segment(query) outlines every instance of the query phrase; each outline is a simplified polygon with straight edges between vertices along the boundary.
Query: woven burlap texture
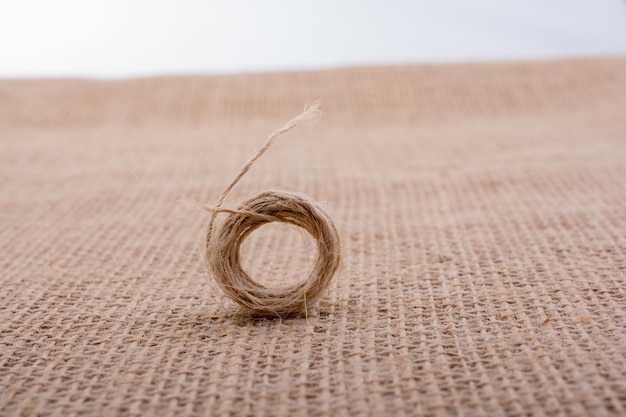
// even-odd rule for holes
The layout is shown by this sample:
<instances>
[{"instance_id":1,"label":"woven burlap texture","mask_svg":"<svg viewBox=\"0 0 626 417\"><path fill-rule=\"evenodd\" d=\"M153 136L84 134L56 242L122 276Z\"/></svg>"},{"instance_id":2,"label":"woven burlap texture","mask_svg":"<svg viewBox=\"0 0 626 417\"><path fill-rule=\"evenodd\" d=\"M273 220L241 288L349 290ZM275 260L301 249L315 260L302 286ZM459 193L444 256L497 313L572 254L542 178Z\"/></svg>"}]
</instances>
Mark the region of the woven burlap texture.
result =
<instances>
[{"instance_id":1,"label":"woven burlap texture","mask_svg":"<svg viewBox=\"0 0 626 417\"><path fill-rule=\"evenodd\" d=\"M433 65L248 75L176 77L107 81L77 80L0 80L0 416L210 415L277 416L405 415L614 416L626 414L626 116L626 57L541 62ZM209 215L183 200L212 204L243 163L269 134L319 97L326 115L315 124L298 127L267 153L226 201L231 205L256 192L274 187L307 195L323 204L341 234L343 263L327 293L306 319L254 320L239 316L207 275L203 257L203 240ZM244 247L245 266L258 281L275 286L305 277L315 258L315 247L298 228L269 224L254 232Z\"/></svg>"}]
</instances>

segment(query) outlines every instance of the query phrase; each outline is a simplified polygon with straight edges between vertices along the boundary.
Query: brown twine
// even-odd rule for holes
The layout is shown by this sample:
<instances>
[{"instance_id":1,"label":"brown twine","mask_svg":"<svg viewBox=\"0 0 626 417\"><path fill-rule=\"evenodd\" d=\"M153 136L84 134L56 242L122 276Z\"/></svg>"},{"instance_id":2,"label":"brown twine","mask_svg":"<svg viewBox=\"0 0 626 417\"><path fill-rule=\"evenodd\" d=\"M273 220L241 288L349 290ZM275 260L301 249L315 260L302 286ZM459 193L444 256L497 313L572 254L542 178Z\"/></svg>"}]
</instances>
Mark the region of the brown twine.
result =
<instances>
[{"instance_id":1,"label":"brown twine","mask_svg":"<svg viewBox=\"0 0 626 417\"><path fill-rule=\"evenodd\" d=\"M320 118L319 102L315 102L302 113L271 134L265 143L243 166L237 175L223 192L214 207L203 207L212 213L206 236L206 261L209 272L222 290L234 301L245 308L251 315L259 317L277 316L282 317L307 314L328 287L340 263L340 246L338 234L330 216L311 199L305 196L279 190L265 191L251 197L241 203L237 209L222 208L223 202L234 187L256 162L275 142L279 137L304 121ZM275 221L291 224L305 229L317 242L317 258L310 274L304 281L279 290L266 287L252 279L241 266L241 244L255 230L264 224ZM215 229L215 219L220 212L228 215L220 229Z\"/></svg>"}]
</instances>

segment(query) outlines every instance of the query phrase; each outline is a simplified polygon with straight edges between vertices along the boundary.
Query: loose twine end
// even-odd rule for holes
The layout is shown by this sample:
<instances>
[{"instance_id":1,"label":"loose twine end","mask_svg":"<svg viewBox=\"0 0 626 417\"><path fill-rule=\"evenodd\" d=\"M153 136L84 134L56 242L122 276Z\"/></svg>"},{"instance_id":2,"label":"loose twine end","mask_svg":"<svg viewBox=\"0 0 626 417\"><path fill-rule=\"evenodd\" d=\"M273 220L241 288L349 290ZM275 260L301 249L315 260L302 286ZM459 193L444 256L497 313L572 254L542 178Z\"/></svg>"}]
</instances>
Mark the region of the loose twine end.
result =
<instances>
[{"instance_id":1,"label":"loose twine end","mask_svg":"<svg viewBox=\"0 0 626 417\"><path fill-rule=\"evenodd\" d=\"M286 317L307 314L328 287L340 263L340 244L338 234L331 218L321 207L308 197L290 192L274 190L261 192L241 202L236 209L222 207L223 202L234 187L256 162L275 142L280 136L302 123L308 121L317 121L321 116L319 100L306 107L302 113L271 134L263 145L243 166L239 172L226 188L214 206L201 205L202 208L212 213L207 229L206 240L206 262L209 273L226 295L255 317ZM317 258L310 274L304 281L279 290L266 287L252 279L243 269L241 263L241 244L255 230L265 224L274 221L291 224L305 229L317 242ZM215 221L218 214L228 215L223 224L216 230Z\"/></svg>"}]
</instances>

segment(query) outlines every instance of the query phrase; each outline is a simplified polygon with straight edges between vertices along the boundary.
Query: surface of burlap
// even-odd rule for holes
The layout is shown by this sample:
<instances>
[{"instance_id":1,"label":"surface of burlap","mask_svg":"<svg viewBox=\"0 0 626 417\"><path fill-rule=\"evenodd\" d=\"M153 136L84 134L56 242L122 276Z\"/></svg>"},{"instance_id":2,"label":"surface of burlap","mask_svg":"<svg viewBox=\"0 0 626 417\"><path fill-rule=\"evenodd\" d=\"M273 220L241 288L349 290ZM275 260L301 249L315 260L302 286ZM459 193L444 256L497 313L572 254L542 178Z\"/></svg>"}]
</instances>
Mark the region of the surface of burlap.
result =
<instances>
[{"instance_id":1,"label":"surface of burlap","mask_svg":"<svg viewBox=\"0 0 626 417\"><path fill-rule=\"evenodd\" d=\"M78 80L0 80L0 415L104 416L109 415L252 415L256 416L425 415L597 416L626 415L626 58L599 58L551 62L362 68L314 72L104 81ZM201 253L208 214L180 201L190 199L211 205L245 160L271 131L302 111L303 105L321 97L325 114L319 123L299 127L272 148L236 189L227 206L257 191L274 187L306 194L323 204L340 230L344 259L329 291L308 319L252 320L241 318L208 278ZM258 281L274 286L304 277L316 254L304 233L268 224L251 236L245 250L246 267Z\"/></svg>"}]
</instances>

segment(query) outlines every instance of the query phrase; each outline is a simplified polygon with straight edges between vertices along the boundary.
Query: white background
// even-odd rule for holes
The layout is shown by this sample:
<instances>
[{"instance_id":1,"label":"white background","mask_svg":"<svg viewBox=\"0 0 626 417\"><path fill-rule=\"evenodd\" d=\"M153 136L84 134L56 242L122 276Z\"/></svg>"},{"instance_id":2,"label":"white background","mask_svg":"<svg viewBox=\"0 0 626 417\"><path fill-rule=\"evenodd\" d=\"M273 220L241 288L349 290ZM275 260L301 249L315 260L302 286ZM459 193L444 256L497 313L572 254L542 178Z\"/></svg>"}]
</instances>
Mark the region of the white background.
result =
<instances>
[{"instance_id":1,"label":"white background","mask_svg":"<svg viewBox=\"0 0 626 417\"><path fill-rule=\"evenodd\" d=\"M360 65L481 60L534 59L580 56L626 54L626 0L430 0L426 1L396 0L272 0L226 1L180 0L3 0L0 4L0 77L127 77L167 74L216 73L285 70Z\"/></svg>"}]
</instances>

